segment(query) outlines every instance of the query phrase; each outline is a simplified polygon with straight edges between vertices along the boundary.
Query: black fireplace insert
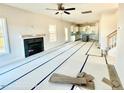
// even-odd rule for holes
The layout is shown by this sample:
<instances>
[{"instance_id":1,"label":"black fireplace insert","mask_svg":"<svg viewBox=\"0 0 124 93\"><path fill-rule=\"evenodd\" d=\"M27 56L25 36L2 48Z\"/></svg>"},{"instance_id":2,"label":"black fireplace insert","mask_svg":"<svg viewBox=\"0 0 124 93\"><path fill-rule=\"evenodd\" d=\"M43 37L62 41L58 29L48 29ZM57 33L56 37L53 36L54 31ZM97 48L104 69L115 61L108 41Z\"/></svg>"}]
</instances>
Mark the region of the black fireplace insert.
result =
<instances>
[{"instance_id":1,"label":"black fireplace insert","mask_svg":"<svg viewBox=\"0 0 124 93\"><path fill-rule=\"evenodd\" d=\"M43 37L39 37L41 38L36 38L24 39L24 45L25 53L25 57L27 57L40 52L44 51L44 42Z\"/></svg>"}]
</instances>

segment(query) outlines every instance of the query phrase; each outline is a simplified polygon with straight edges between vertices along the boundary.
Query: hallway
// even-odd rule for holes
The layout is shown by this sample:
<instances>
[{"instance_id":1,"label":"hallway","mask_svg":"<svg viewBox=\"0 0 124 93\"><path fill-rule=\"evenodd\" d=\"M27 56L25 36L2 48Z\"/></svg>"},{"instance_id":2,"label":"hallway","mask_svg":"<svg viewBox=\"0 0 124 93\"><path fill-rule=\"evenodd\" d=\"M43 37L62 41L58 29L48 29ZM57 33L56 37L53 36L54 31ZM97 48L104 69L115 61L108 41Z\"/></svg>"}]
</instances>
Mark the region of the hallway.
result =
<instances>
[{"instance_id":1,"label":"hallway","mask_svg":"<svg viewBox=\"0 0 124 93\"><path fill-rule=\"evenodd\" d=\"M94 76L95 78L94 83L95 81L95 89L98 90L103 89L101 90L108 89L113 89L101 81L105 77L109 79L109 75L105 59L105 57L101 57L101 50L96 47L97 43L95 42L87 42L75 41L77 42L72 42L64 44L55 48L38 54L30 57L26 59L16 63L17 64L12 64L8 66L4 67L0 69L0 89L11 90L31 90L29 89L36 90L64 90L77 89L77 86L75 86L68 84L58 84L50 83L49 80L50 76L54 73L64 74L67 75L75 77L80 72L85 72L90 74ZM80 89L86 89L81 87L80 87Z\"/></svg>"}]
</instances>

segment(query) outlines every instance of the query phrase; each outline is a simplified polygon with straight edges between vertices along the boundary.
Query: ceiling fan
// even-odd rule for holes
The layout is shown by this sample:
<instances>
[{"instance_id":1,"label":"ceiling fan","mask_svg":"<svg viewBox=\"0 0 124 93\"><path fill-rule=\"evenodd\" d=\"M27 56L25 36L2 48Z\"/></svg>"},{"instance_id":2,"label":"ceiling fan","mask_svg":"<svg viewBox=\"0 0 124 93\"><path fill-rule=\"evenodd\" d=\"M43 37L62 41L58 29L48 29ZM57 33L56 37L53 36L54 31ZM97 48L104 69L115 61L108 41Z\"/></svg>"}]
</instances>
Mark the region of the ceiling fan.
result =
<instances>
[{"instance_id":1,"label":"ceiling fan","mask_svg":"<svg viewBox=\"0 0 124 93\"><path fill-rule=\"evenodd\" d=\"M57 6L58 4L58 8L56 9L45 8L48 10L53 10L58 11L54 14L56 15L62 12L64 12L66 14L70 15L70 12L67 11L75 10L75 8L64 8L62 3L58 3Z\"/></svg>"}]
</instances>

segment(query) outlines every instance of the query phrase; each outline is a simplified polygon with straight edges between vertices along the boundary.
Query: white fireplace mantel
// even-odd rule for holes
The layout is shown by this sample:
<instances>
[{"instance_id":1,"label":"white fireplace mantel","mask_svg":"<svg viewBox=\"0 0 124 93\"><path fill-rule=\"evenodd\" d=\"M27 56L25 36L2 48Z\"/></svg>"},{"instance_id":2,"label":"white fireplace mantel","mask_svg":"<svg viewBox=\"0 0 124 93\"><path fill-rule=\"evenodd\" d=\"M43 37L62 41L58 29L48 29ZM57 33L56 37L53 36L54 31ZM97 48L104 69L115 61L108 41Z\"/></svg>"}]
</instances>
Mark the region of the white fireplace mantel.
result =
<instances>
[{"instance_id":1,"label":"white fireplace mantel","mask_svg":"<svg viewBox=\"0 0 124 93\"><path fill-rule=\"evenodd\" d=\"M46 34L39 34L31 35L33 34L29 34L27 35L21 35L21 38L26 39L33 38L37 38L46 36Z\"/></svg>"}]
</instances>

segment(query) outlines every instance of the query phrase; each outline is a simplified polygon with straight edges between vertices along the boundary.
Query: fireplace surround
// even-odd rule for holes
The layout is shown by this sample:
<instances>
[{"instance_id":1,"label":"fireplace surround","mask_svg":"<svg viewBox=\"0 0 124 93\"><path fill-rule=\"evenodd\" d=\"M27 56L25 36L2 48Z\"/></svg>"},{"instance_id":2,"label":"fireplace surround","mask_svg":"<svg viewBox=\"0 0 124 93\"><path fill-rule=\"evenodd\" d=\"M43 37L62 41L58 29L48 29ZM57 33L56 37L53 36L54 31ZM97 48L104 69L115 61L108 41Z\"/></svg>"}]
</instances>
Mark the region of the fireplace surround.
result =
<instances>
[{"instance_id":1,"label":"fireplace surround","mask_svg":"<svg viewBox=\"0 0 124 93\"><path fill-rule=\"evenodd\" d=\"M27 57L35 54L40 52L44 51L44 42L43 37L38 37L40 38L32 38L24 39L24 45L25 57Z\"/></svg>"}]
</instances>

